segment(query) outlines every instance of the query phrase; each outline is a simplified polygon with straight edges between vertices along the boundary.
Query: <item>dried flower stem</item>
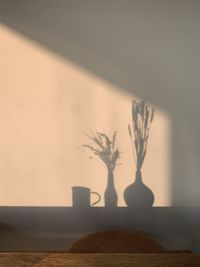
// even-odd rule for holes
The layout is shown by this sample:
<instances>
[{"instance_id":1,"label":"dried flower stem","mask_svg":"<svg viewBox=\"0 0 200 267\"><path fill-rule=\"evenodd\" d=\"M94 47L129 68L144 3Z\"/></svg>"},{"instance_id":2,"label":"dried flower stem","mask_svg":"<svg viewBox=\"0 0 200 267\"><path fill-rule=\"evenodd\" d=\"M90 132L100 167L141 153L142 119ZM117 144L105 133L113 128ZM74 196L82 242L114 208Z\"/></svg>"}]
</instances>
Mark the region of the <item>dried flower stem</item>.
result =
<instances>
[{"instance_id":1,"label":"dried flower stem","mask_svg":"<svg viewBox=\"0 0 200 267\"><path fill-rule=\"evenodd\" d=\"M133 127L134 139L131 133L131 131L130 124L128 127L131 141L132 148L134 151L133 147L135 146L136 156L136 165L137 171L140 171L144 161L146 155L148 139L149 135L150 124L152 123L154 115L154 107L150 110L144 100L143 99L138 103L134 100L133 99L132 106L132 119Z\"/></svg>"},{"instance_id":2,"label":"dried flower stem","mask_svg":"<svg viewBox=\"0 0 200 267\"><path fill-rule=\"evenodd\" d=\"M92 132L92 136L86 134L88 138L92 140L95 145L95 146L89 145L91 144L87 144L81 145L84 147L89 149L102 160L105 164L108 170L108 171L113 172L116 166L117 161L120 157L120 153L121 154L116 146L116 136L117 132L115 131L111 140L105 133L100 132L96 132L96 134L93 134Z\"/></svg>"}]
</instances>

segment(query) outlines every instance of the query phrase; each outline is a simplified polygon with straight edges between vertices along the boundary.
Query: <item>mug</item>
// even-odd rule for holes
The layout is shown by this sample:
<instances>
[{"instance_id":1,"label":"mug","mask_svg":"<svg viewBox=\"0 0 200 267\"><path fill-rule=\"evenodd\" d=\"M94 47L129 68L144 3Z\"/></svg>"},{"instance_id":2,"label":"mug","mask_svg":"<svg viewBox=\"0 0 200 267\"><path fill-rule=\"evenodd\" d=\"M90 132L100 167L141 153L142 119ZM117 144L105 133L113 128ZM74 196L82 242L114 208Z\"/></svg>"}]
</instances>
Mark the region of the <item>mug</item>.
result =
<instances>
[{"instance_id":1,"label":"mug","mask_svg":"<svg viewBox=\"0 0 200 267\"><path fill-rule=\"evenodd\" d=\"M72 187L72 195L73 207L90 207L90 198L91 194L96 194L98 196L98 200L91 204L91 206L93 206L98 203L101 199L101 196L96 192L90 190L92 189L85 187L77 186L73 186L75 187Z\"/></svg>"}]
</instances>

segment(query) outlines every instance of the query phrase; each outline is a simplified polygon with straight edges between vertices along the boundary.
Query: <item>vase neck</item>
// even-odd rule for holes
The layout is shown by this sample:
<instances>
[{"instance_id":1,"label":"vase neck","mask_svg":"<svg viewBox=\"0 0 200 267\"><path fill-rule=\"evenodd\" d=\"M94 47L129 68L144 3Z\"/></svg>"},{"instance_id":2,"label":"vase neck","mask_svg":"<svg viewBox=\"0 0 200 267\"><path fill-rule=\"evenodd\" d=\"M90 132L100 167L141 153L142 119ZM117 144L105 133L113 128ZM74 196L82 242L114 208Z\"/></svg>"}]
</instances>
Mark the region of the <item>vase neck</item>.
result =
<instances>
[{"instance_id":1,"label":"vase neck","mask_svg":"<svg viewBox=\"0 0 200 267\"><path fill-rule=\"evenodd\" d=\"M135 182L142 182L142 174L140 170L138 171L137 169L135 177Z\"/></svg>"},{"instance_id":2,"label":"vase neck","mask_svg":"<svg viewBox=\"0 0 200 267\"><path fill-rule=\"evenodd\" d=\"M112 171L108 171L108 176L107 177L108 179L107 180L108 186L114 186L114 176Z\"/></svg>"}]
</instances>

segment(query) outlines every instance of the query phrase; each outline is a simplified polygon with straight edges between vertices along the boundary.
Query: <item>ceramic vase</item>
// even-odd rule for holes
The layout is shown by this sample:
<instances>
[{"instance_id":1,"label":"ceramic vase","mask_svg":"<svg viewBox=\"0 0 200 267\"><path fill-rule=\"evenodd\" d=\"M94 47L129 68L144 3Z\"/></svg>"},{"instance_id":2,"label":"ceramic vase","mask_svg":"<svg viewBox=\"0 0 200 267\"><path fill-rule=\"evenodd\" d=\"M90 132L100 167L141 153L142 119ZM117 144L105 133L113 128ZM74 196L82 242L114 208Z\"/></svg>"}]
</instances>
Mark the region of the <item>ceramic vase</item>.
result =
<instances>
[{"instance_id":1,"label":"ceramic vase","mask_svg":"<svg viewBox=\"0 0 200 267\"><path fill-rule=\"evenodd\" d=\"M137 171L136 173L135 180L132 184L127 187L124 192L124 199L128 207L139 208L148 208L153 206L154 199L154 195L150 188L145 185L142 180L142 176L141 171Z\"/></svg>"},{"instance_id":2,"label":"ceramic vase","mask_svg":"<svg viewBox=\"0 0 200 267\"><path fill-rule=\"evenodd\" d=\"M107 184L107 185L104 195L104 199L105 207L117 207L117 198L118 200L117 194L114 183L114 176L112 171L108 171Z\"/></svg>"}]
</instances>

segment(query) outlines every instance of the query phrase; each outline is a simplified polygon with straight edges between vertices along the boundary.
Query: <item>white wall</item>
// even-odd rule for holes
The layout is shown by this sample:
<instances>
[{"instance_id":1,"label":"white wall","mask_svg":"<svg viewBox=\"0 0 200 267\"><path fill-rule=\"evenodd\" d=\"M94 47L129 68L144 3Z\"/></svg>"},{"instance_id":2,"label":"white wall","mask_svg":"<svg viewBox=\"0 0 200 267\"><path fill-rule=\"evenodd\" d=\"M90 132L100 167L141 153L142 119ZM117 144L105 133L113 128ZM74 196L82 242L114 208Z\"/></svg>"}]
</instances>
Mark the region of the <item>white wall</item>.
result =
<instances>
[{"instance_id":1,"label":"white wall","mask_svg":"<svg viewBox=\"0 0 200 267\"><path fill-rule=\"evenodd\" d=\"M72 206L72 186L85 186L100 193L102 197L99 205L104 206L104 193L106 186L107 175L105 165L98 158L91 160L89 156L96 157L89 151L83 151L82 144L92 143L84 133L91 135L91 131L103 131L112 137L115 130L117 131L116 143L122 153L121 158L118 162L123 165L117 167L115 173L115 184L118 195L118 205L123 207L124 203L123 193L125 189L135 178L135 169L134 158L128 133L128 124L132 124L131 111L131 103L133 95L104 81L88 71L86 71L67 60L61 58L7 27L0 25L0 51L1 63L0 68L2 75L0 82L0 114L1 122L0 155L0 202L2 206ZM157 108L149 142L148 151L143 170L143 180L153 191L155 198L154 206L171 206L170 185L170 155L169 151L170 137L170 121L166 113Z\"/></svg>"},{"instance_id":2,"label":"white wall","mask_svg":"<svg viewBox=\"0 0 200 267\"><path fill-rule=\"evenodd\" d=\"M124 92L135 96L147 98L157 107L164 111L171 120L170 164L172 201L173 205L199 205L200 198L199 189L200 183L199 174L200 158L199 135L200 131L199 122L199 70L200 60L199 51L200 39L199 32L200 20L199 15L200 5L199 1L75 1L43 1L39 2L22 1L1 1L0 16L2 23L8 26L52 50L67 60L73 62L104 80L109 82Z\"/></svg>"}]
</instances>

